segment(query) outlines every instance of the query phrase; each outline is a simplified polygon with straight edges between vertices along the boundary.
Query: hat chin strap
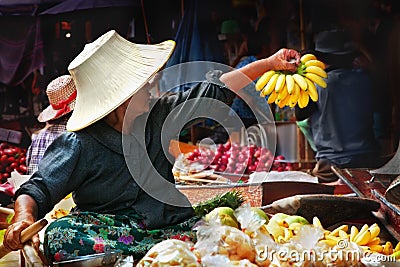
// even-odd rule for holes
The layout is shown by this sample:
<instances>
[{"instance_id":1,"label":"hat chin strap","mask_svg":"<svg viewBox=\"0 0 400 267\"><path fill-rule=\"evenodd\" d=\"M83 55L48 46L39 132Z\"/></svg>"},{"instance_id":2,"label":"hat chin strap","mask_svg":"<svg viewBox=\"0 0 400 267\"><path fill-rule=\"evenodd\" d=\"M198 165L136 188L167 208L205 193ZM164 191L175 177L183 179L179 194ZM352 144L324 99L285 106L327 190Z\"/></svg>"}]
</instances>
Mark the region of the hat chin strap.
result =
<instances>
[{"instance_id":1,"label":"hat chin strap","mask_svg":"<svg viewBox=\"0 0 400 267\"><path fill-rule=\"evenodd\" d=\"M55 104L51 104L52 108L57 111L55 118L63 114L65 114L71 111L69 105L72 101L76 99L77 93L77 91L74 91L67 99L59 102Z\"/></svg>"}]
</instances>

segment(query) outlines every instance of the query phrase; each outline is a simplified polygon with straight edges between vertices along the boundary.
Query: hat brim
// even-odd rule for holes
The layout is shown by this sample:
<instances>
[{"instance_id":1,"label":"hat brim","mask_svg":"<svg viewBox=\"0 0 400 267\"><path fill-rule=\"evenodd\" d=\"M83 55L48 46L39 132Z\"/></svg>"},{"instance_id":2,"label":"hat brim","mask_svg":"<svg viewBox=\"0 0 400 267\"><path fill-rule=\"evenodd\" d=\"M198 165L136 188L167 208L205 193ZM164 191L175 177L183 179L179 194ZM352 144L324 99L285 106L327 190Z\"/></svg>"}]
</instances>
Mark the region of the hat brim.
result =
<instances>
[{"instance_id":1,"label":"hat brim","mask_svg":"<svg viewBox=\"0 0 400 267\"><path fill-rule=\"evenodd\" d=\"M175 41L167 41L154 45L144 45L131 43L117 34L114 38L118 39L119 45L123 44L124 49L120 49L125 55L118 55L118 59L113 58L109 55L115 54L115 47L109 46L102 47L99 45L94 48L102 51L82 51L82 59L78 54L77 60L72 61L68 68L71 74L74 78L78 93L74 110L67 124L67 131L78 131L92 124L106 116L130 98L154 76L165 64L170 57L174 49L175 45ZM107 68L94 64L94 61L106 64L106 60L118 60L117 64L112 67ZM110 33L112 36L116 33Z\"/></svg>"},{"instance_id":2,"label":"hat brim","mask_svg":"<svg viewBox=\"0 0 400 267\"><path fill-rule=\"evenodd\" d=\"M37 118L39 122L45 122L57 119L63 117L63 116L72 112L74 108L75 104L75 100L68 105L70 110L68 112L64 112L60 114L56 114L58 113L58 110L53 109L51 105L50 105L41 112Z\"/></svg>"}]
</instances>

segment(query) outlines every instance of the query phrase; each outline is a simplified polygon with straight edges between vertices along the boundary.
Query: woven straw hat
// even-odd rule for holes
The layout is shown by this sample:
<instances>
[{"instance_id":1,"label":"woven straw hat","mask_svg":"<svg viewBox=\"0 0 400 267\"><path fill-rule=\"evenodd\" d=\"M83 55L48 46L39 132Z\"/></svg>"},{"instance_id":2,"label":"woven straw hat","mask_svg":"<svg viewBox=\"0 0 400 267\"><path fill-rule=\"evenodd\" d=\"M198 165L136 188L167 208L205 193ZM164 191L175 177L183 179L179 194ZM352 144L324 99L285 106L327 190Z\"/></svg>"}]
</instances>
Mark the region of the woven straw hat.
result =
<instances>
[{"instance_id":1,"label":"woven straw hat","mask_svg":"<svg viewBox=\"0 0 400 267\"><path fill-rule=\"evenodd\" d=\"M69 113L74 109L77 92L72 76L68 75L63 75L51 81L47 86L46 93L48 97L50 105L40 113L38 117L38 121L45 122L59 118Z\"/></svg>"},{"instance_id":2,"label":"woven straw hat","mask_svg":"<svg viewBox=\"0 0 400 267\"><path fill-rule=\"evenodd\" d=\"M77 98L75 108L73 113L67 124L67 131L76 131L86 127L103 118L127 100L133 95L155 75L163 66L169 58L175 46L175 41L166 41L156 45L136 44L131 42L123 38L116 31L112 30L103 35L93 42L85 45L84 50L72 61L68 67L70 73L74 79L77 89Z\"/></svg>"}]
</instances>

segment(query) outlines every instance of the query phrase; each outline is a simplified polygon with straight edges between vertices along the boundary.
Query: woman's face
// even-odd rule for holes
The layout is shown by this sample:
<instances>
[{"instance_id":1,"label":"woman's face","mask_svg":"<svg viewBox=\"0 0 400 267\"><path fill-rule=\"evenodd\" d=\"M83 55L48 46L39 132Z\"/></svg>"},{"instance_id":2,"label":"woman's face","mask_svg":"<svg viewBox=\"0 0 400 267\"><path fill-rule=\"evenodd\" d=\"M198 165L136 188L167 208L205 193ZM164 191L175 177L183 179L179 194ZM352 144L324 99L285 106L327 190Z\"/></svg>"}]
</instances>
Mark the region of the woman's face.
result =
<instances>
[{"instance_id":1,"label":"woman's face","mask_svg":"<svg viewBox=\"0 0 400 267\"><path fill-rule=\"evenodd\" d=\"M149 105L150 99L149 86L144 86L131 98L132 103L130 107L129 108L129 113L133 113L138 115L136 116L138 116L149 111Z\"/></svg>"}]
</instances>

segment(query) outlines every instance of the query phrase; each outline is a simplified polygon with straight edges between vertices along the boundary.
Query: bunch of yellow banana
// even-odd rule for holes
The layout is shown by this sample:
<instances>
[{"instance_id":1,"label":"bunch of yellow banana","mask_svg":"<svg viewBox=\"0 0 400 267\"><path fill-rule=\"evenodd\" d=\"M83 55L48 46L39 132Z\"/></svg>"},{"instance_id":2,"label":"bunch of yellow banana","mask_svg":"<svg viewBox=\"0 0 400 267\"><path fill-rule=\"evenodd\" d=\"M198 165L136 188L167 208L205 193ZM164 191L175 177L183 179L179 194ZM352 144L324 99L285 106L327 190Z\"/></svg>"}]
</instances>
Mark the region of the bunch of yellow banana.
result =
<instances>
[{"instance_id":1,"label":"bunch of yellow banana","mask_svg":"<svg viewBox=\"0 0 400 267\"><path fill-rule=\"evenodd\" d=\"M318 93L315 84L316 84L324 88L327 86L324 80L327 76L324 63L320 61L312 54L306 54L301 57L300 63L295 73L292 73L284 71L275 71L273 70L265 72L259 79L256 84L256 90L260 92L260 96L263 97L269 95L267 102L270 104L274 103L281 108L285 106L294 107L297 103L300 108L303 108L307 106L309 102L309 98L315 102L318 100Z\"/></svg>"},{"instance_id":2,"label":"bunch of yellow banana","mask_svg":"<svg viewBox=\"0 0 400 267\"><path fill-rule=\"evenodd\" d=\"M380 232L380 227L375 223L371 225L364 224L360 230L355 226L351 226L350 233L348 233L349 227L348 225L342 225L338 227L332 231L324 230L324 236L326 237L319 242L324 243L332 247L337 246L342 246L343 249L345 244L349 244L346 242L353 242L357 244L365 250L363 251L368 251L372 253L380 253L386 255L392 255L395 259L400 259L400 241L394 249L391 242L387 241L383 244L378 236ZM315 217L313 221L314 226L322 227L317 217Z\"/></svg>"}]
</instances>

